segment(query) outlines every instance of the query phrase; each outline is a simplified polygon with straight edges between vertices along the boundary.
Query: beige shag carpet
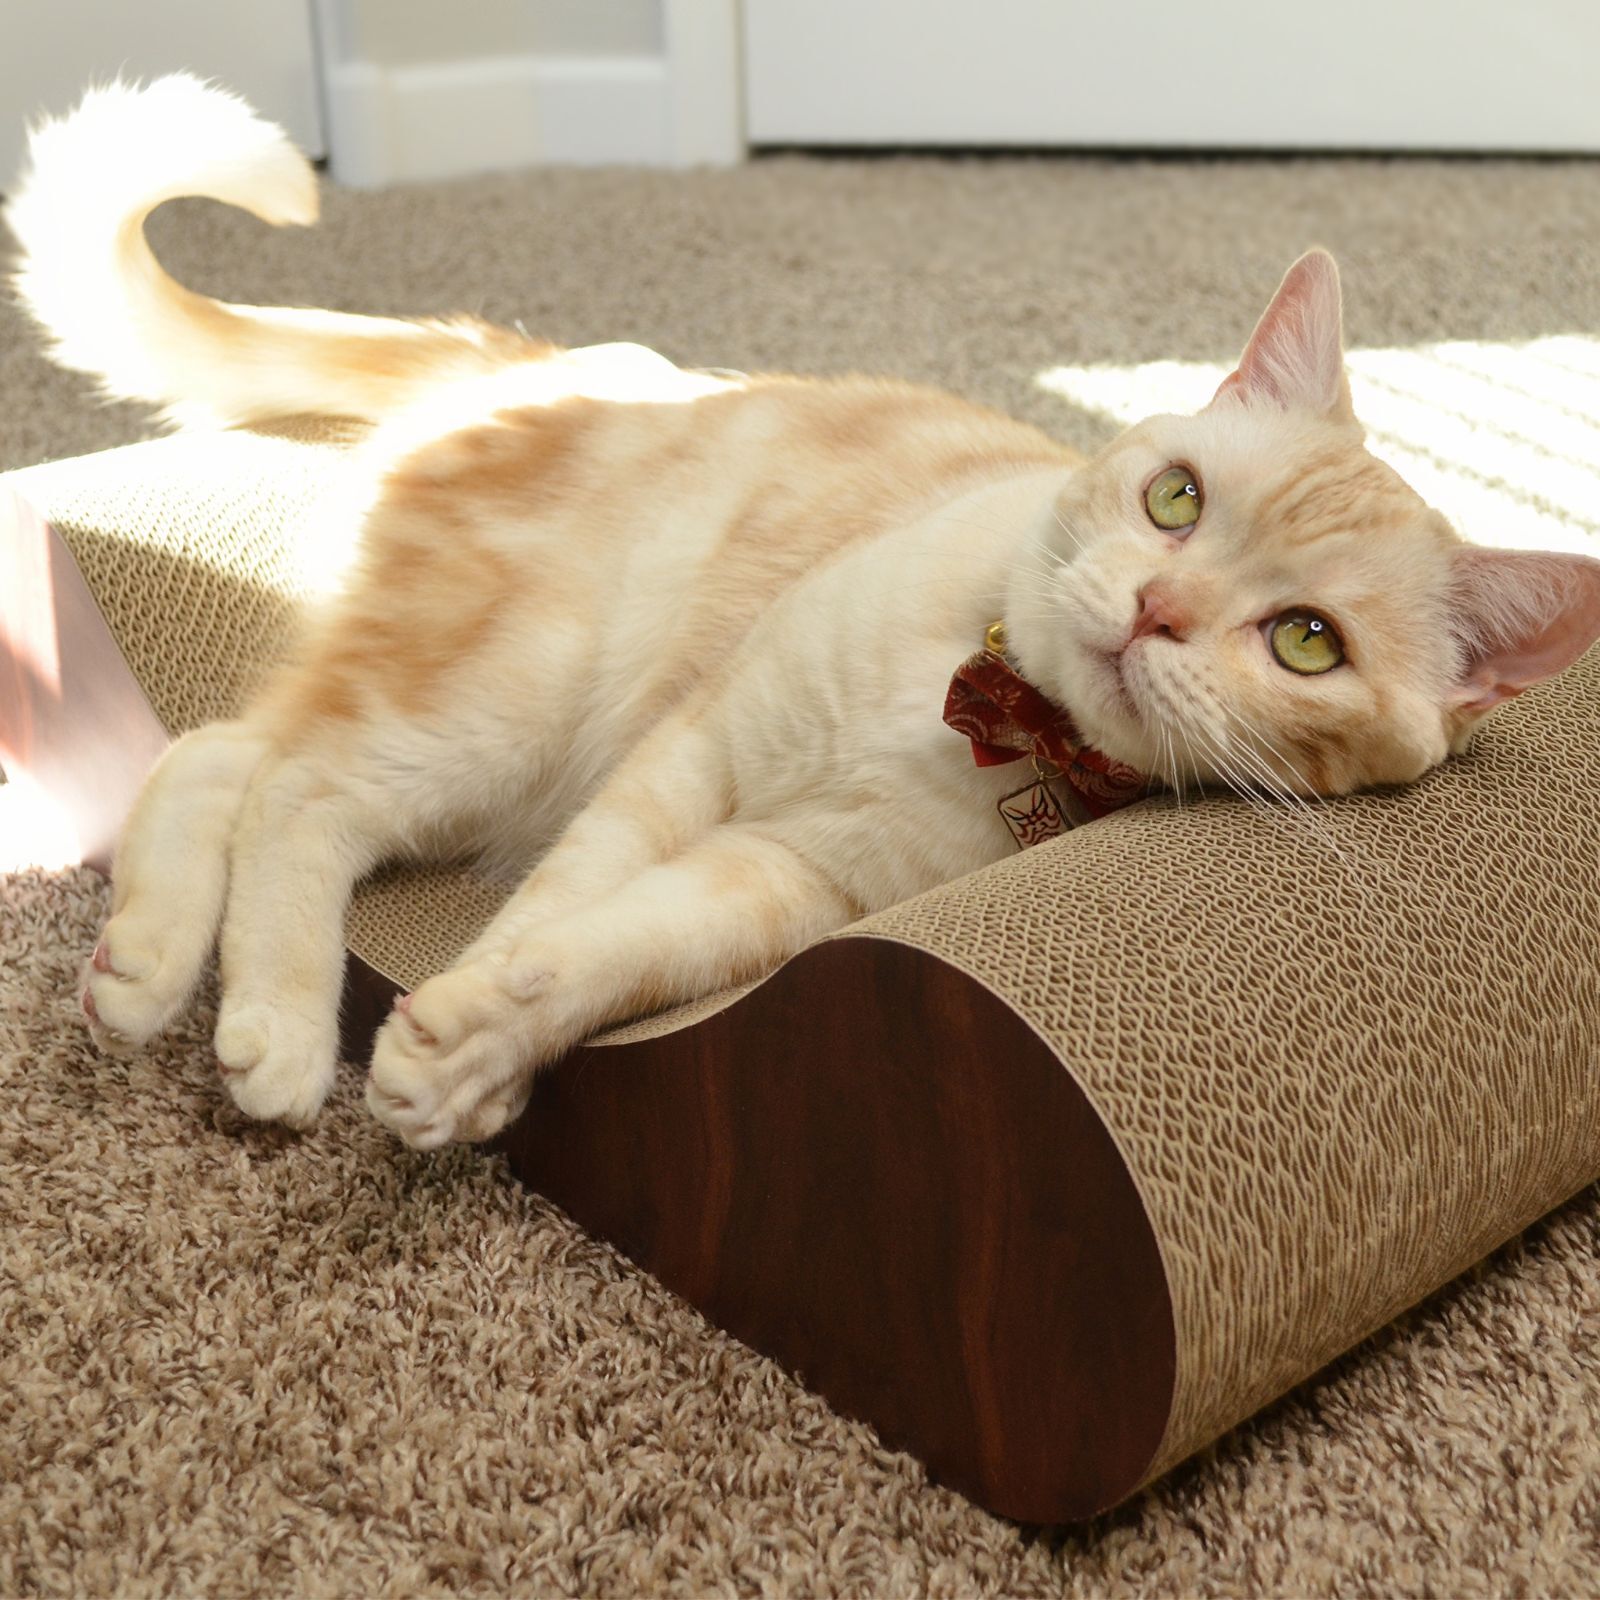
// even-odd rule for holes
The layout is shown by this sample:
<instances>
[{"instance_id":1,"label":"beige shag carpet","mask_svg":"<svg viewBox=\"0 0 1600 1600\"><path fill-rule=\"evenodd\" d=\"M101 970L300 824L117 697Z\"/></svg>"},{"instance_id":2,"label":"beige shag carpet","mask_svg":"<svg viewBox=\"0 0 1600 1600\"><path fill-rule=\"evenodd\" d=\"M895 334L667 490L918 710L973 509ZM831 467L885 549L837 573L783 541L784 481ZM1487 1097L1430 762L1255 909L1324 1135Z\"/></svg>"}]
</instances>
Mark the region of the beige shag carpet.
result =
<instances>
[{"instance_id":1,"label":"beige shag carpet","mask_svg":"<svg viewBox=\"0 0 1600 1600\"><path fill-rule=\"evenodd\" d=\"M354 1067L310 1136L246 1124L220 1094L207 1045L211 1003L142 1060L97 1060L75 1016L75 972L106 910L106 889L90 872L30 870L0 882L0 1595L852 1594L857 1595L1593 1595L1600 1592L1600 1201L1593 1191L1131 1504L1089 1527L1023 1529L980 1512L711 1326L474 1152L409 1153L365 1117ZM1600 168L1591 163L784 159L725 173L546 172L366 195L331 193L320 232L282 235L205 204L168 208L154 228L169 261L195 285L238 299L401 313L472 309L569 343L634 337L687 362L751 368L872 369L941 382L1092 446L1114 426L1035 381L1053 366L1230 359L1285 265L1311 241L1330 245L1345 265L1351 343L1376 348L1600 333ZM0 310L0 468L146 436L144 412L95 406L84 384L46 368L14 312Z\"/></svg>"}]
</instances>

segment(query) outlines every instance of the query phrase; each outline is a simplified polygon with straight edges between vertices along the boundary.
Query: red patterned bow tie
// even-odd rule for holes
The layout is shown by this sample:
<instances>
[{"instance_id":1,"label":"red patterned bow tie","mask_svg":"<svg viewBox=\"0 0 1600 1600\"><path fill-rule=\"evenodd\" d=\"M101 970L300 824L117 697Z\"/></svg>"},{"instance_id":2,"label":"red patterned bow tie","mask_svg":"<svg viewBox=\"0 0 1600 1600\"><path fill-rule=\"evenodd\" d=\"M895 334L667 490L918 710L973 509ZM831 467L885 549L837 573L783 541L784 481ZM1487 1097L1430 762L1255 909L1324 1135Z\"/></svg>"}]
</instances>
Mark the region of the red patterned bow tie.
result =
<instances>
[{"instance_id":1,"label":"red patterned bow tie","mask_svg":"<svg viewBox=\"0 0 1600 1600\"><path fill-rule=\"evenodd\" d=\"M952 678L942 717L946 724L971 740L974 761L982 767L1032 758L1036 779L998 802L998 809L1020 848L1026 848L1133 803L1149 792L1148 778L1086 744L1067 711L1055 705L1012 668L1006 658L1004 625L996 622L985 633L985 647L962 663Z\"/></svg>"}]
</instances>

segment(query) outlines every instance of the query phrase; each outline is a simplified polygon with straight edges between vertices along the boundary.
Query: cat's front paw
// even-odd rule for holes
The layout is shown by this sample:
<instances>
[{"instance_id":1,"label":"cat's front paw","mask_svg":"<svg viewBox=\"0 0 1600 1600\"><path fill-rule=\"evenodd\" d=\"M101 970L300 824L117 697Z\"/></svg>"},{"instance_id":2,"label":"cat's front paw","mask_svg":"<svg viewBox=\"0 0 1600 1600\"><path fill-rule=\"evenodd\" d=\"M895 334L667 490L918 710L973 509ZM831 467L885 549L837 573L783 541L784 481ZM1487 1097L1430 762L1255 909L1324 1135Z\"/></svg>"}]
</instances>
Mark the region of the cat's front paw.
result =
<instances>
[{"instance_id":1,"label":"cat's front paw","mask_svg":"<svg viewBox=\"0 0 1600 1600\"><path fill-rule=\"evenodd\" d=\"M490 1138L515 1119L526 1103L539 1054L531 1042L537 1024L526 1000L512 999L495 976L463 969L431 978L412 995L402 997L375 1040L366 1097L371 1114L415 1149L430 1150L451 1142L475 1142Z\"/></svg>"},{"instance_id":2,"label":"cat's front paw","mask_svg":"<svg viewBox=\"0 0 1600 1600\"><path fill-rule=\"evenodd\" d=\"M333 1085L337 1069L338 1041L331 1029L314 1027L284 1008L256 1004L230 1005L225 999L214 1036L216 1054L227 1090L240 1109L256 1120L277 1121L302 1130L312 1124Z\"/></svg>"},{"instance_id":3,"label":"cat's front paw","mask_svg":"<svg viewBox=\"0 0 1600 1600\"><path fill-rule=\"evenodd\" d=\"M107 1054L129 1054L146 1044L172 1020L192 989L196 975L189 965L172 959L156 931L126 916L117 916L107 926L84 968L80 1004L97 1047Z\"/></svg>"}]
</instances>

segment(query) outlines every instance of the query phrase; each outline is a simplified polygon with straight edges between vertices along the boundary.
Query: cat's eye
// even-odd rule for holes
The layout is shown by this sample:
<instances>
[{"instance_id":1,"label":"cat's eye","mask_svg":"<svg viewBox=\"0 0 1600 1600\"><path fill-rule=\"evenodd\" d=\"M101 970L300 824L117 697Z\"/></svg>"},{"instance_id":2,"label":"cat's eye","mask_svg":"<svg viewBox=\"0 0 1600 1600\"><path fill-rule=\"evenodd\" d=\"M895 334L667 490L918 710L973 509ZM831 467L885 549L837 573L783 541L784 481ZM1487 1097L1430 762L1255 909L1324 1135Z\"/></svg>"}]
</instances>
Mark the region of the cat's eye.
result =
<instances>
[{"instance_id":1,"label":"cat's eye","mask_svg":"<svg viewBox=\"0 0 1600 1600\"><path fill-rule=\"evenodd\" d=\"M1293 611L1282 614L1270 624L1268 635L1270 647L1276 660L1289 670L1304 675L1320 674L1337 666L1344 660L1344 648L1338 633L1327 620L1310 611Z\"/></svg>"},{"instance_id":2,"label":"cat's eye","mask_svg":"<svg viewBox=\"0 0 1600 1600\"><path fill-rule=\"evenodd\" d=\"M1174 466L1160 473L1147 488L1145 498L1147 511L1152 521L1163 530L1173 531L1191 526L1198 520L1203 503L1200 487L1194 473L1188 467Z\"/></svg>"}]
</instances>

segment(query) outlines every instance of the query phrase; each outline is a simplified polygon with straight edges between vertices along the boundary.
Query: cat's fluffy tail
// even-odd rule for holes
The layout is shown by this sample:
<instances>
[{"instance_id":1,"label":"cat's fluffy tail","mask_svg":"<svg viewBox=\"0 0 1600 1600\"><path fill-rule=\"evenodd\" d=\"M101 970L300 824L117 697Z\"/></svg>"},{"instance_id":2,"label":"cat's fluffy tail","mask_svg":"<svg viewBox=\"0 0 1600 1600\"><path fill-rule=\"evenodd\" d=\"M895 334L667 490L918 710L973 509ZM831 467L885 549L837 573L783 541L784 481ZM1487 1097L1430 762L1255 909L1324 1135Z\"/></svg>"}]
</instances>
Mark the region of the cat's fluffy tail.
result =
<instances>
[{"instance_id":1,"label":"cat's fluffy tail","mask_svg":"<svg viewBox=\"0 0 1600 1600\"><path fill-rule=\"evenodd\" d=\"M144 219L165 200L199 195L237 205L274 224L310 225L319 214L316 174L279 128L257 117L241 99L180 73L139 88L121 82L91 90L76 110L33 131L28 163L5 211L23 250L14 281L22 301L49 334L59 363L95 376L109 396L157 402L173 420L237 423L303 411L379 417L442 379L492 370L540 349L504 330L475 322L414 322L320 311L226 304L183 288L160 267L145 238Z\"/></svg>"}]
</instances>

